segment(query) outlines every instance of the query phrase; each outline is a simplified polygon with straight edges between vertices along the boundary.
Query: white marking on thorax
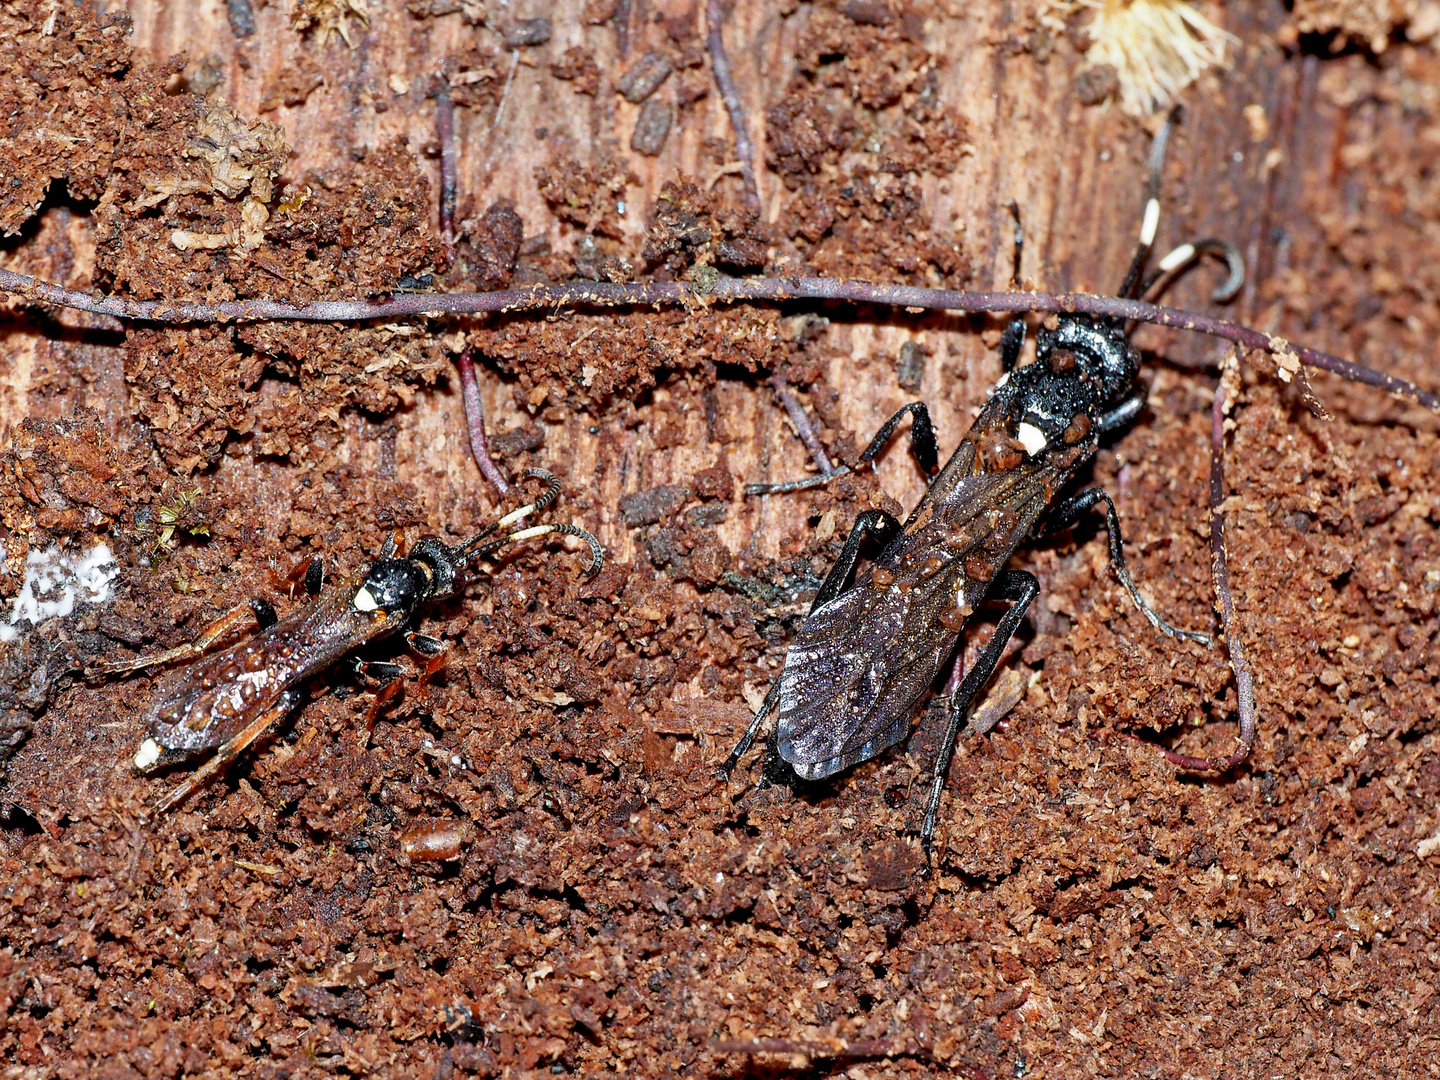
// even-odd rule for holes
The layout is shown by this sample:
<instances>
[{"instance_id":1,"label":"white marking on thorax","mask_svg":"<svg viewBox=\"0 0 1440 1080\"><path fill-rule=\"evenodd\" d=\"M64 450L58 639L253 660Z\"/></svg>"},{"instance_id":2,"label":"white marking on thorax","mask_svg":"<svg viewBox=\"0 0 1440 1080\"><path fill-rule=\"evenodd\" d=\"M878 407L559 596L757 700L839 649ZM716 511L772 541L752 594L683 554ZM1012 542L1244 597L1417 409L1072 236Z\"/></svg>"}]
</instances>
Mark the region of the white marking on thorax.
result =
<instances>
[{"instance_id":1,"label":"white marking on thorax","mask_svg":"<svg viewBox=\"0 0 1440 1080\"><path fill-rule=\"evenodd\" d=\"M1046 447L1048 441L1044 433L1037 427L1031 424L1021 422L1017 428L1017 438L1022 444L1027 454L1032 457L1036 455Z\"/></svg>"}]
</instances>

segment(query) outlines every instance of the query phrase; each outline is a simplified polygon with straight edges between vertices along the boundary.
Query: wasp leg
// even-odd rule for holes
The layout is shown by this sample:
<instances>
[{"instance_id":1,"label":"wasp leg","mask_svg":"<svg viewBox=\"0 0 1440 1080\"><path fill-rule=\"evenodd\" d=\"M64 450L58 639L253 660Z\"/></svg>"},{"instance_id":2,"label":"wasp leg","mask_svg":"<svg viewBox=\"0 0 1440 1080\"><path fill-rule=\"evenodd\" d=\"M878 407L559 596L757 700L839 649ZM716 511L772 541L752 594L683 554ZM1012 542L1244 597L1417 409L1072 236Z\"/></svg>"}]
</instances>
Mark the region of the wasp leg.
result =
<instances>
[{"instance_id":1,"label":"wasp leg","mask_svg":"<svg viewBox=\"0 0 1440 1080\"><path fill-rule=\"evenodd\" d=\"M323 556L315 555L301 561L283 578L272 572L270 576L272 584L286 590L288 596L293 598L297 584L303 583L306 592L312 597L318 595L323 587L327 575L325 562Z\"/></svg>"},{"instance_id":2,"label":"wasp leg","mask_svg":"<svg viewBox=\"0 0 1440 1080\"><path fill-rule=\"evenodd\" d=\"M181 784L156 805L155 813L164 813L180 805L203 786L217 772L225 768L256 739L271 726L293 710L300 700L300 691L292 689L283 692L276 704L258 716L239 732L220 746L213 757L195 771Z\"/></svg>"},{"instance_id":3,"label":"wasp leg","mask_svg":"<svg viewBox=\"0 0 1440 1080\"><path fill-rule=\"evenodd\" d=\"M928 408L923 402L913 402L900 409L885 422L859 457L859 464L868 464L886 444L899 423L907 413L912 415L910 442L912 454L927 476L934 476L938 469L938 449Z\"/></svg>"},{"instance_id":4,"label":"wasp leg","mask_svg":"<svg viewBox=\"0 0 1440 1080\"><path fill-rule=\"evenodd\" d=\"M940 803L959 732L973 702L990 679L1004 650L1039 591L1038 581L1033 574L1023 571L1003 571L996 579L989 593L989 598L1012 601L1012 605L1002 617L990 641L982 651L974 666L967 671L952 699L945 734L936 762L932 784L921 829L922 846L929 864Z\"/></svg>"},{"instance_id":5,"label":"wasp leg","mask_svg":"<svg viewBox=\"0 0 1440 1080\"><path fill-rule=\"evenodd\" d=\"M756 713L746 731L721 767L722 774L727 778L750 748L761 730L766 718L774 712L778 701L780 683L777 678L772 684L770 689L760 708Z\"/></svg>"},{"instance_id":6,"label":"wasp leg","mask_svg":"<svg viewBox=\"0 0 1440 1080\"><path fill-rule=\"evenodd\" d=\"M938 468L938 449L928 408L923 402L913 402L901 408L885 422L859 457L858 464L863 466L870 463L888 441L899 424L908 413L913 416L910 437L911 452L927 477L934 476ZM849 466L842 465L826 473L795 481L772 483L749 483L744 486L745 495L759 495L804 490L820 486L852 471Z\"/></svg>"},{"instance_id":7,"label":"wasp leg","mask_svg":"<svg viewBox=\"0 0 1440 1080\"><path fill-rule=\"evenodd\" d=\"M448 647L442 640L416 632L409 632L405 634L406 645L414 652L425 659L426 663L418 681L418 688L424 702L428 708L429 700L428 684L432 677L446 666L450 655Z\"/></svg>"},{"instance_id":8,"label":"wasp leg","mask_svg":"<svg viewBox=\"0 0 1440 1080\"><path fill-rule=\"evenodd\" d=\"M901 523L890 514L878 509L866 511L857 516L840 555L821 586L810 609L812 613L846 589L850 584L862 545L867 537L873 535L884 545L902 529ZM722 773L728 776L753 744L766 719L777 707L780 682L776 679L748 728L722 767Z\"/></svg>"},{"instance_id":9,"label":"wasp leg","mask_svg":"<svg viewBox=\"0 0 1440 1080\"><path fill-rule=\"evenodd\" d=\"M1184 638L1208 646L1213 642L1211 636L1205 633L1175 627L1160 617L1142 597L1127 567L1123 552L1123 543L1117 511L1109 495L1100 487L1085 489L1058 506L1050 513L1044 532L1059 531L1075 523L1081 514L1103 501L1106 507L1106 523L1109 541L1110 562L1113 570L1130 594L1134 603L1155 628L1168 636Z\"/></svg>"},{"instance_id":10,"label":"wasp leg","mask_svg":"<svg viewBox=\"0 0 1440 1080\"><path fill-rule=\"evenodd\" d=\"M896 518L882 510L872 509L861 513L857 516L840 554L821 586L811 607L811 614L847 589L852 579L861 548L867 536L873 536L884 546L902 530L902 525Z\"/></svg>"},{"instance_id":11,"label":"wasp leg","mask_svg":"<svg viewBox=\"0 0 1440 1080\"><path fill-rule=\"evenodd\" d=\"M1013 371L1018 361L1026 339L1026 326L1023 319L1017 318L1006 325L1001 337L1000 345L1002 368L1007 373Z\"/></svg>"},{"instance_id":12,"label":"wasp leg","mask_svg":"<svg viewBox=\"0 0 1440 1080\"><path fill-rule=\"evenodd\" d=\"M189 659L202 655L217 641L228 637L239 627L252 619L262 631L275 624L277 618L273 606L261 598L253 598L238 605L205 628L192 642L156 654L108 663L86 672L87 677L109 676Z\"/></svg>"},{"instance_id":13,"label":"wasp leg","mask_svg":"<svg viewBox=\"0 0 1440 1080\"><path fill-rule=\"evenodd\" d=\"M353 661L354 672L361 677L373 679L380 684L366 713L361 729L360 745L367 748L377 718L382 708L397 695L403 685L403 677L414 673L414 668L407 663L397 663L382 661L365 661L357 659Z\"/></svg>"}]
</instances>

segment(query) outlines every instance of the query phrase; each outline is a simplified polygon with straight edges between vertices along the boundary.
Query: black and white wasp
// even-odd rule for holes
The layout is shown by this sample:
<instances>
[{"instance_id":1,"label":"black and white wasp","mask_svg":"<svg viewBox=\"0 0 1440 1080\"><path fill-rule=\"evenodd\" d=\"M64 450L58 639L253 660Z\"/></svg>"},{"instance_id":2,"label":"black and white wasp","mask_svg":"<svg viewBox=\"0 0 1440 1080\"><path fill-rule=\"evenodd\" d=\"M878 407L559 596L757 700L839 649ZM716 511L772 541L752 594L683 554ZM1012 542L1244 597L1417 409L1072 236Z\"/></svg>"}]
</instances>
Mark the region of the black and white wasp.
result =
<instances>
[{"instance_id":1,"label":"black and white wasp","mask_svg":"<svg viewBox=\"0 0 1440 1080\"><path fill-rule=\"evenodd\" d=\"M953 694L920 835L929 855L945 778L962 724L1040 588L1033 573L1005 568L1016 547L1045 532L1066 528L1092 507L1104 504L1111 566L1141 612L1163 634L1210 644L1210 635L1169 625L1142 598L1126 566L1116 506L1103 488L1090 487L1056 501L1098 448L1100 436L1126 425L1145 404L1138 361L1122 321L1066 313L1037 333L1034 362L1017 367L1027 328L1020 318L1009 323L1001 337L1002 374L975 422L938 475L938 450L925 404L908 404L887 421L858 459L862 466L872 460L908 413L913 454L932 481L923 499L904 523L880 509L861 512L788 651L781 675L723 769L727 774L739 763L772 712L777 715L772 748L804 780L822 779L875 756L909 736L917 707L956 655L962 629L986 600L1011 602L992 637ZM1181 246L1160 262L1160 272L1147 279L1145 271L1158 224L1160 167L1173 116L1157 138L1151 157L1149 194L1139 244L1118 296L1137 299L1206 250L1226 257L1231 274L1213 297L1228 300L1243 284L1243 265L1234 247L1209 238ZM816 486L840 474L838 470L806 481L746 487L752 495ZM854 581L861 548L871 536L883 546L867 577ZM1017 279L1022 244L1017 211L1015 264Z\"/></svg>"},{"instance_id":2,"label":"black and white wasp","mask_svg":"<svg viewBox=\"0 0 1440 1080\"><path fill-rule=\"evenodd\" d=\"M462 569L520 541L553 534L577 537L589 546L591 559L586 576L599 572L604 550L592 534L569 523L526 525L524 519L549 507L560 493L560 480L544 469L530 468L524 476L547 484L543 494L483 528L466 542L452 546L432 537L422 539L402 558L396 535L387 540L377 560L324 594L324 568L318 557L305 564L306 587L316 598L279 620L269 602L257 598L241 604L205 629L195 641L158 654L108 663L90 674L103 677L184 661L193 661L161 682L146 707L147 734L134 756L135 769L146 774L207 754L213 755L155 806L157 814L178 807L302 701L301 685L365 644L403 631L410 648L430 660L425 677L441 664L445 648L440 640L405 629L420 605L453 596ZM403 669L394 663L357 661L356 668L387 683L366 721L370 724L379 706L397 687ZM206 655L208 649L253 619L261 632L219 652Z\"/></svg>"}]
</instances>

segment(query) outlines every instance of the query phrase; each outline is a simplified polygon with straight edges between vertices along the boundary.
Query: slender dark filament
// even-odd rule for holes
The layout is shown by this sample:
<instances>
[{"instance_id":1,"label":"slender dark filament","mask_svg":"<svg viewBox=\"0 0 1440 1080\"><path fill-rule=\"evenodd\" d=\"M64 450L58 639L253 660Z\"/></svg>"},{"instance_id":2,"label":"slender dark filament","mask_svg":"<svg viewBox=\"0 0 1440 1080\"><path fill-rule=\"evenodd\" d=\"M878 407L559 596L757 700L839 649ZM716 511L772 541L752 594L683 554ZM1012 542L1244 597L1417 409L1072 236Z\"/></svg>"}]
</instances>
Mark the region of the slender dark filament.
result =
<instances>
[{"instance_id":1,"label":"slender dark filament","mask_svg":"<svg viewBox=\"0 0 1440 1080\"><path fill-rule=\"evenodd\" d=\"M782 374L778 373L773 374L770 381L777 398L785 409L796 429L797 434L809 452L822 477L827 477L833 471L833 467L815 429L802 405L790 391L789 386Z\"/></svg>"},{"instance_id":2,"label":"slender dark filament","mask_svg":"<svg viewBox=\"0 0 1440 1080\"><path fill-rule=\"evenodd\" d=\"M1237 747L1229 756L1213 758L1190 757L1162 748L1164 755L1173 765L1186 770L1223 772L1245 760L1252 751L1257 729L1253 676L1245 654L1228 577L1227 547L1225 542L1224 477L1225 422L1230 389L1238 385L1238 359L1233 352L1224 367L1217 389L1212 415L1210 492L1212 563L1212 578L1237 690L1237 708L1240 724L1240 734Z\"/></svg>"},{"instance_id":3,"label":"slender dark filament","mask_svg":"<svg viewBox=\"0 0 1440 1080\"><path fill-rule=\"evenodd\" d=\"M455 217L457 201L457 157L454 118L454 106L443 74L436 95L436 128L440 151L439 224L448 251L453 251L456 236L455 229Z\"/></svg>"},{"instance_id":4,"label":"slender dark filament","mask_svg":"<svg viewBox=\"0 0 1440 1080\"><path fill-rule=\"evenodd\" d=\"M731 74L723 41L722 28L723 18L720 0L707 0L708 45L712 61L712 68L717 87L728 112L735 134L737 156L740 161L746 208L758 214L761 208L754 162L754 152L749 136L745 113Z\"/></svg>"},{"instance_id":5,"label":"slender dark filament","mask_svg":"<svg viewBox=\"0 0 1440 1080\"><path fill-rule=\"evenodd\" d=\"M510 486L488 452L483 405L474 368L471 349L467 347L455 360L459 375L470 444L474 458L481 472L501 496L508 495Z\"/></svg>"},{"instance_id":6,"label":"slender dark filament","mask_svg":"<svg viewBox=\"0 0 1440 1080\"><path fill-rule=\"evenodd\" d=\"M805 302L828 301L956 312L1085 314L1104 319L1132 320L1208 335L1273 354L1290 348L1303 364L1372 386L1440 413L1440 397L1388 374L1215 317L1134 300L1078 293L1002 292L943 290L825 278L722 277L704 288L684 281L631 284L592 282L534 286L484 293L401 294L381 299L323 301L301 304L259 299L210 304L145 301L91 295L0 268L0 289L31 300L115 317L171 324L280 320L342 322L387 319L432 313L515 312L569 307L639 307L676 303L702 307L711 302Z\"/></svg>"}]
</instances>

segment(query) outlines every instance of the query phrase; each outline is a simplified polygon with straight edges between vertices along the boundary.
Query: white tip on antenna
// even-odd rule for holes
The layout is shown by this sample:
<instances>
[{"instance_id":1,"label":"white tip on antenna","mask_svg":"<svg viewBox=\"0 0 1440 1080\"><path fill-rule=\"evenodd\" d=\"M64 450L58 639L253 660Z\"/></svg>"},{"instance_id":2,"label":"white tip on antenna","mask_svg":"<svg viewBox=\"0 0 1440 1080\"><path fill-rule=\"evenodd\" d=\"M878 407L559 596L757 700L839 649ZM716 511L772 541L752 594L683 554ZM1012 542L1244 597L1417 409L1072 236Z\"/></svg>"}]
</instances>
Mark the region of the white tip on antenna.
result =
<instances>
[{"instance_id":1,"label":"white tip on antenna","mask_svg":"<svg viewBox=\"0 0 1440 1080\"><path fill-rule=\"evenodd\" d=\"M1189 263L1196 255L1196 247L1190 243L1185 243L1172 250L1157 264L1160 270L1167 273Z\"/></svg>"},{"instance_id":2,"label":"white tip on antenna","mask_svg":"<svg viewBox=\"0 0 1440 1080\"><path fill-rule=\"evenodd\" d=\"M1158 228L1160 213L1160 205L1158 199L1150 198L1146 205L1140 238L1140 243L1148 247L1153 245Z\"/></svg>"}]
</instances>

